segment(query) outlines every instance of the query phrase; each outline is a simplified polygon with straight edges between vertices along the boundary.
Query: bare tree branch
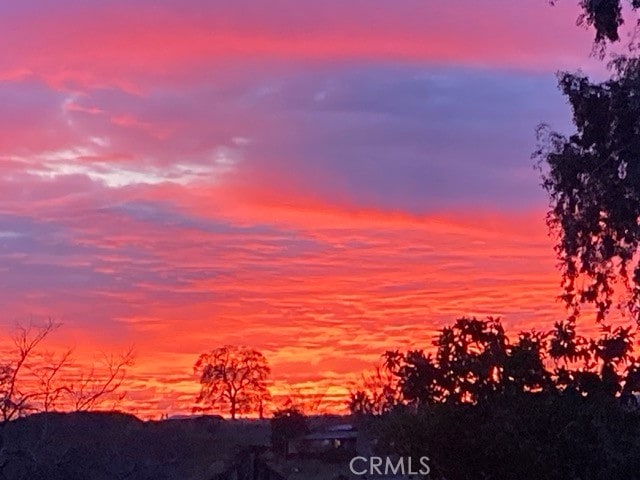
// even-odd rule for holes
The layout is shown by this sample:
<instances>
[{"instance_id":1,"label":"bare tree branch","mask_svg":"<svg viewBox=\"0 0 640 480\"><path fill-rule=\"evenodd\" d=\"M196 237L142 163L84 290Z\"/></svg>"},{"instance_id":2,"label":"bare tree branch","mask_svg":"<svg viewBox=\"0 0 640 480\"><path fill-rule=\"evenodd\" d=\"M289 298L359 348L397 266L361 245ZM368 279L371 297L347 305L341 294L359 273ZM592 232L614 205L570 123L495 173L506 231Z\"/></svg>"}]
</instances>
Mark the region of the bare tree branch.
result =
<instances>
[{"instance_id":1,"label":"bare tree branch","mask_svg":"<svg viewBox=\"0 0 640 480\"><path fill-rule=\"evenodd\" d=\"M25 394L21 392L20 387L21 376L33 356L36 349L44 339L61 325L49 318L43 327L35 327L32 322L26 327L18 325L18 332L13 340L16 358L8 362L4 362L0 369L0 417L3 423L9 421L34 408L28 403L39 395L37 391Z\"/></svg>"},{"instance_id":2,"label":"bare tree branch","mask_svg":"<svg viewBox=\"0 0 640 480\"><path fill-rule=\"evenodd\" d=\"M86 411L94 409L104 401L113 399L113 395L120 389L126 377L127 367L133 366L134 356L133 346L128 351L117 357L112 356L114 355L106 356L103 360L103 366L106 371L106 375L100 375L96 370L95 365L92 365L88 373L83 373L77 383L64 387L71 397L73 402L73 408L77 411ZM124 399L124 394L118 396L116 400L119 402Z\"/></svg>"}]
</instances>

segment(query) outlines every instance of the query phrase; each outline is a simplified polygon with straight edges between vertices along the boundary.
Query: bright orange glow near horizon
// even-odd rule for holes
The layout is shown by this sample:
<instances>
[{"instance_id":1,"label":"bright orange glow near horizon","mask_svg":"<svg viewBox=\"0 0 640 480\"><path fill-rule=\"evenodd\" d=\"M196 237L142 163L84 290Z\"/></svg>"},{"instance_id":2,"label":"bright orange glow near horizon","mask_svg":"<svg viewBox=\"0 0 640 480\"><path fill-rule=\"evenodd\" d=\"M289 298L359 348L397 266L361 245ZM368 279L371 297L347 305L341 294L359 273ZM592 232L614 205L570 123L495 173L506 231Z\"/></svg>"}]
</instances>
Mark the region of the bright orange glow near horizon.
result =
<instances>
[{"instance_id":1,"label":"bright orange glow near horizon","mask_svg":"<svg viewBox=\"0 0 640 480\"><path fill-rule=\"evenodd\" d=\"M197 278L170 289L153 283L140 284L138 291L95 291L102 304L116 305L120 313L108 324L76 325L70 315L56 317L65 324L53 337L56 346L75 345L77 360L91 361L99 351L122 351L128 341L135 344L136 362L127 382L125 408L142 416L190 411L199 386L191 371L198 353L226 343L248 345L263 351L273 369L274 397L290 395L296 389L323 394L326 408L341 409L348 388L361 372L374 366L385 349L429 348L436 331L462 315L501 316L512 335L529 328L546 329L564 314L561 305L553 300L558 293L558 278L542 212L509 216L490 215L422 216L315 207L297 208L263 204L239 209L238 216L226 219L233 225L251 225L268 220L272 226L294 233L298 243L310 242L311 246L290 256L289 235L248 231L244 235L208 234L198 230L168 228L165 224L116 235L113 248L120 248L143 237L156 239L145 249L167 270L209 269L230 272L223 276ZM78 308L61 297L33 314L37 319L51 312ZM194 198L198 218L219 218L199 208ZM124 259L105 257L98 260L116 265ZM101 241L88 232L82 242ZM132 231L135 225L121 225L122 233ZM224 256L212 255L218 249L226 250Z\"/></svg>"},{"instance_id":2,"label":"bright orange glow near horizon","mask_svg":"<svg viewBox=\"0 0 640 480\"><path fill-rule=\"evenodd\" d=\"M225 344L247 345L263 352L271 365L274 398L303 394L325 396L324 409L343 409L348 387L388 349L428 348L437 330L463 316L501 316L511 336L530 328L547 329L565 314L557 300L560 279L544 220L546 201L530 159L538 122L548 122L562 131L570 128L570 113L555 86L555 70L601 71L589 58L591 33L570 27L578 12L574 5L551 7L540 1L486 2L479 14L476 1L399 0L300 2L271 0L259 6L198 1L111 2L101 6L67 0L1 5L0 28L9 34L0 63L0 250L2 320L6 333L14 323L53 318L64 325L47 340L52 350L74 347L74 365L91 365L104 352L120 352L134 344L137 359L127 378L122 408L144 417L191 412L198 389L192 366L200 353Z\"/></svg>"}]
</instances>

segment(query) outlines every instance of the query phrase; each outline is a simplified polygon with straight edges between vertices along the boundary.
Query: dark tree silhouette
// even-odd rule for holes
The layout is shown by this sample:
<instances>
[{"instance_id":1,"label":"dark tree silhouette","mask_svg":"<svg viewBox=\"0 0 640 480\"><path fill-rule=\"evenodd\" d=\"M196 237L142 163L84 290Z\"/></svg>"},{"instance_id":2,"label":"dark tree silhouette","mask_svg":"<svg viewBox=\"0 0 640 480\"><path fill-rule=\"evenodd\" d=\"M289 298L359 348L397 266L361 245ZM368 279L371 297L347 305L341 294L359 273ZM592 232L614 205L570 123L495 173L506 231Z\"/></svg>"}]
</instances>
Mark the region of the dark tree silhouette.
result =
<instances>
[{"instance_id":1,"label":"dark tree silhouette","mask_svg":"<svg viewBox=\"0 0 640 480\"><path fill-rule=\"evenodd\" d=\"M278 409L283 411L292 409L300 412L307 416L318 415L322 414L326 408L326 397L328 392L325 390L310 389L305 387L290 385L284 385L285 391L281 394Z\"/></svg>"},{"instance_id":2,"label":"dark tree silhouette","mask_svg":"<svg viewBox=\"0 0 640 480\"><path fill-rule=\"evenodd\" d=\"M415 349L406 353L391 351L384 353L385 367L396 376L403 396L392 409L364 418L378 440L379 454L390 453L412 457L429 456L433 479L458 479L479 478L496 479L579 478L583 479L640 478L622 475L640 466L640 419L636 397L640 389L640 364L632 355L634 336L632 327L612 327L601 323L600 335L592 339L580 335L574 322L559 320L549 332L521 332L515 342L510 341L498 319L460 318L451 326L443 328L433 343L436 351L431 355Z\"/></svg>"},{"instance_id":3,"label":"dark tree silhouette","mask_svg":"<svg viewBox=\"0 0 640 480\"><path fill-rule=\"evenodd\" d=\"M398 378L398 385L404 401L414 407L418 407L436 402L443 398L442 377L442 372L436 365L431 355L427 355L421 350L411 350L405 354L397 351L387 351L383 356L385 367Z\"/></svg>"},{"instance_id":4,"label":"dark tree silhouette","mask_svg":"<svg viewBox=\"0 0 640 480\"><path fill-rule=\"evenodd\" d=\"M606 41L614 42L619 40L619 36L618 29L623 23L621 0L581 0L580 4L584 11L578 19L578 23L587 25L595 28L595 42L600 43ZM630 3L636 6L636 0L631 0Z\"/></svg>"},{"instance_id":5,"label":"dark tree silhouette","mask_svg":"<svg viewBox=\"0 0 640 480\"><path fill-rule=\"evenodd\" d=\"M73 411L91 411L109 399L118 402L124 399L125 392L119 392L126 378L127 368L133 365L134 354L131 348L121 356L105 355L99 367L92 365L89 369L82 372L73 382L69 382L64 388L72 403Z\"/></svg>"},{"instance_id":6,"label":"dark tree silhouette","mask_svg":"<svg viewBox=\"0 0 640 480\"><path fill-rule=\"evenodd\" d=\"M383 356L385 366L399 378L399 385L404 399L407 403L417 407L440 402L473 403L487 399L504 388L504 377L508 352L508 340L498 319L491 318L484 320L473 318L461 318L450 327L445 327L434 342L437 349L435 355L425 354L423 350L412 350L404 354L397 351L388 351Z\"/></svg>"},{"instance_id":7,"label":"dark tree silhouette","mask_svg":"<svg viewBox=\"0 0 640 480\"><path fill-rule=\"evenodd\" d=\"M573 317L577 316L582 304L595 305L598 321L603 321L614 305L615 292L622 290L627 293L622 305L640 321L640 257L638 253L640 232L640 60L620 58L615 62L615 76L604 83L593 83L585 76L566 73L560 76L559 86L571 104L577 132L567 138L542 125L539 130L540 147L534 154L542 171L543 186L550 195L550 209L546 223L557 240L556 249L563 275L563 299L570 308Z\"/></svg>"},{"instance_id":8,"label":"dark tree silhouette","mask_svg":"<svg viewBox=\"0 0 640 480\"><path fill-rule=\"evenodd\" d=\"M289 446L291 442L301 437L309 432L306 417L301 411L294 408L288 408L281 410L277 410L274 414L270 422L271 426L271 440L273 449L276 454L286 457L289 452Z\"/></svg>"},{"instance_id":9,"label":"dark tree silhouette","mask_svg":"<svg viewBox=\"0 0 640 480\"><path fill-rule=\"evenodd\" d=\"M484 400L501 390L503 377L504 363L507 356L507 338L499 320L492 318L485 320L461 318L451 327L444 328L436 342L438 349L436 359L442 374L442 381L447 393L447 398L455 402L470 401L475 402Z\"/></svg>"},{"instance_id":10,"label":"dark tree silhouette","mask_svg":"<svg viewBox=\"0 0 640 480\"><path fill-rule=\"evenodd\" d=\"M584 25L595 28L595 42L597 46L603 47L606 42L616 42L620 40L619 29L624 23L622 6L626 3L634 10L640 8L640 0L580 0L579 4L583 11L579 16L577 21L578 25ZM557 3L561 0L548 0L552 5Z\"/></svg>"},{"instance_id":11,"label":"dark tree silhouette","mask_svg":"<svg viewBox=\"0 0 640 480\"><path fill-rule=\"evenodd\" d=\"M2 361L0 377L0 413L2 422L7 422L19 416L38 411L37 401L44 394L46 407L50 404L50 397L59 395L60 390L42 392L38 389L30 388L25 384L24 377L31 370L35 370L37 378L45 375L47 366L39 368L30 365L36 353L39 345L60 325L49 319L45 325L35 328L31 325L27 327L18 326L18 333L13 337L14 350L7 359ZM54 369L49 372L46 383L50 385L59 373L61 365L56 364Z\"/></svg>"},{"instance_id":12,"label":"dark tree silhouette","mask_svg":"<svg viewBox=\"0 0 640 480\"><path fill-rule=\"evenodd\" d=\"M474 318L460 318L451 326L443 328L432 344L437 348L434 354L425 354L423 350L411 350L406 353L388 351L383 354L384 366L392 376L386 386L380 383L382 375L368 389L366 383L350 395L349 406L352 413L382 415L401 405L412 407L414 411L437 404L473 405L490 403L499 397L527 394L555 394L573 392L586 396L591 393L604 393L612 397L623 391L627 393L640 391L640 377L637 373L639 364L632 355L634 336L632 327L612 327L602 324L599 338L589 339L578 334L574 322L558 321L550 332L521 332L516 342L511 342L505 332L499 319L491 317L485 320ZM384 391L395 394L386 403L379 393Z\"/></svg>"},{"instance_id":13,"label":"dark tree silhouette","mask_svg":"<svg viewBox=\"0 0 640 480\"><path fill-rule=\"evenodd\" d=\"M387 412L393 409L402 400L402 394L397 380L397 376L389 369L382 366L376 366L373 371L363 373L359 381L350 391L349 400L349 407L350 411L356 414L372 415L379 415Z\"/></svg>"},{"instance_id":14,"label":"dark tree silhouette","mask_svg":"<svg viewBox=\"0 0 640 480\"><path fill-rule=\"evenodd\" d=\"M506 392L511 393L536 392L548 392L551 387L551 375L545 367L546 352L545 347L548 334L532 331L534 332L521 332L516 343L508 347L508 352L504 360L502 376Z\"/></svg>"},{"instance_id":15,"label":"dark tree silhouette","mask_svg":"<svg viewBox=\"0 0 640 480\"><path fill-rule=\"evenodd\" d=\"M31 413L65 410L86 411L94 410L105 402L110 401L116 404L125 397L122 388L127 372L127 368L133 364L133 348L120 357L112 356L106 357L104 368L92 366L89 370L78 365L72 365L72 349L57 354L43 350L43 345L51 334L62 325L50 319L42 325L17 326L17 332L13 337L14 348L3 355L0 359L0 424Z\"/></svg>"},{"instance_id":16,"label":"dark tree silhouette","mask_svg":"<svg viewBox=\"0 0 640 480\"><path fill-rule=\"evenodd\" d=\"M204 403L204 409L209 409L220 404L228 406L231 418L235 419L238 413L250 411L262 411L262 406L269 393L266 384L270 369L264 356L256 350L245 347L226 345L200 355L194 367L194 372L200 377L201 391L197 399L197 403Z\"/></svg>"}]
</instances>

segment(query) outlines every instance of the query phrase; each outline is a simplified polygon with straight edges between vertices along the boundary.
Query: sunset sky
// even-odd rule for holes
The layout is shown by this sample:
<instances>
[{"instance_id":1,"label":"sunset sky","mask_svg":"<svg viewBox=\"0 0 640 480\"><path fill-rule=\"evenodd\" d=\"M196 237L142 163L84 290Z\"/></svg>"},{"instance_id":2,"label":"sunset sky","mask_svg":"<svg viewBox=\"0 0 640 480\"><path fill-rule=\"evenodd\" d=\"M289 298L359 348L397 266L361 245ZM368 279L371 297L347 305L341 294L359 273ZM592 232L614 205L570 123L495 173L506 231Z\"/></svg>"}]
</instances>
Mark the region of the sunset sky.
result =
<instances>
[{"instance_id":1,"label":"sunset sky","mask_svg":"<svg viewBox=\"0 0 640 480\"><path fill-rule=\"evenodd\" d=\"M15 323L52 317L65 325L51 338L51 346L75 346L77 362L91 362L99 352L117 352L135 344L136 362L127 385L127 409L141 415L187 412L199 388L191 370L199 353L227 343L249 345L262 351L272 365L275 388L325 391L328 398L342 399L348 382L375 363L385 349L427 345L437 329L463 315L500 315L512 332L531 327L545 328L562 316L555 259L544 222L547 201L530 156L535 147L535 126L543 121L564 132L570 129L570 111L556 87L556 70L597 72L598 63L589 57L593 33L576 27L577 1L567 0L552 8L546 0L288 0L248 1L186 0L94 1L43 0L0 3L0 114L0 320L8 333Z\"/></svg>"}]
</instances>

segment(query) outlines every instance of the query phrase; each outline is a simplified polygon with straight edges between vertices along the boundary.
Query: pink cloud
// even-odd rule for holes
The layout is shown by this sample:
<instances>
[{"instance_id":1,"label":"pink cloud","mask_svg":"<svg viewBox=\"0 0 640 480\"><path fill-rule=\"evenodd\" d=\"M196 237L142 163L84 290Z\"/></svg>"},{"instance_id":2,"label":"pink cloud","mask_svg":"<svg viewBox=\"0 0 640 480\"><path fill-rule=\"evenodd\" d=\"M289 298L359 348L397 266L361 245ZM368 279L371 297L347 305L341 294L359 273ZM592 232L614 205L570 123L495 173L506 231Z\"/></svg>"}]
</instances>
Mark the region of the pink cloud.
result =
<instances>
[{"instance_id":1,"label":"pink cloud","mask_svg":"<svg viewBox=\"0 0 640 480\"><path fill-rule=\"evenodd\" d=\"M555 70L572 62L582 63L589 50L590 33L571 28L578 13L576 6L563 3L553 8L535 0L489 4L480 8L476 2L449 3L408 0L400 2L377 1L375 6L363 1L344 3L335 0L301 6L296 1L284 0L245 9L238 6L171 3L126 5L115 3L97 5L51 6L46 13L26 7L24 12L12 14L11 9L2 17L3 31L9 31L12 48L8 50L0 67L4 77L13 78L29 71L54 85L115 86L131 92L141 92L153 81L192 77L193 72L212 67L217 75L224 75L222 60L236 62L240 59L277 58L304 62L308 60L371 60L418 61Z\"/></svg>"}]
</instances>

